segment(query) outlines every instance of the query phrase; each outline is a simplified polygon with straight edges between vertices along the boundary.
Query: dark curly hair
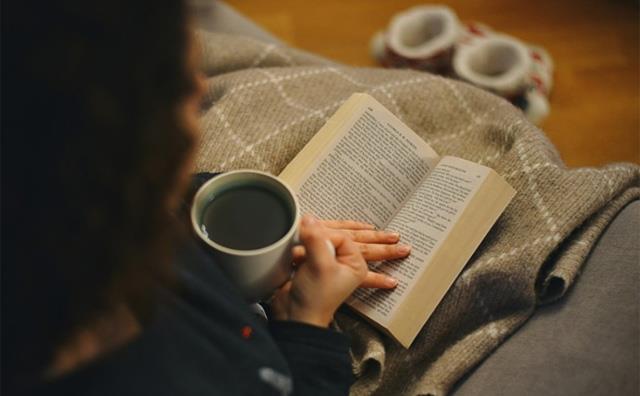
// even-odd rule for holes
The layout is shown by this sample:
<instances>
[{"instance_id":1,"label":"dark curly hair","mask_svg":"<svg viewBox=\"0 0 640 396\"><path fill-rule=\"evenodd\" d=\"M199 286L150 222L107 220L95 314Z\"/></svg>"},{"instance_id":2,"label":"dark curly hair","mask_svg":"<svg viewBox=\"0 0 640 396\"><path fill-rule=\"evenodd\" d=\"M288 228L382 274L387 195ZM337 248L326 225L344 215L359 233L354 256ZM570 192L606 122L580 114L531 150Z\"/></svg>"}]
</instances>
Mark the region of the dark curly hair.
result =
<instances>
[{"instance_id":1,"label":"dark curly hair","mask_svg":"<svg viewBox=\"0 0 640 396\"><path fill-rule=\"evenodd\" d=\"M194 138L180 120L179 105L194 90L194 80L185 63L189 40L187 4L179 0L30 1L3 2L2 19L2 357L3 387L36 379L51 361L56 346L73 336L74 332L117 304L124 302L136 312L147 302L151 284L167 277L175 225L167 203L179 187L180 172L191 154Z\"/></svg>"}]
</instances>

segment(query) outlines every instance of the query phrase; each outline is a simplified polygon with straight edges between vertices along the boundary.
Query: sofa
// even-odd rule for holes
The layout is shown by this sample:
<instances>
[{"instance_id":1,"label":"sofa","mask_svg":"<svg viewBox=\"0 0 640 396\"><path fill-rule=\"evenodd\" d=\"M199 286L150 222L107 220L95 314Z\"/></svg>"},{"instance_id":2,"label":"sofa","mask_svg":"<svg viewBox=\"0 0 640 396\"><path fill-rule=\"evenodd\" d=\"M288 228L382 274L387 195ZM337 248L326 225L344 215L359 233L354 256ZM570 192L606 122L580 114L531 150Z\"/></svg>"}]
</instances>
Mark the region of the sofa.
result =
<instances>
[{"instance_id":1,"label":"sofa","mask_svg":"<svg viewBox=\"0 0 640 396\"><path fill-rule=\"evenodd\" d=\"M457 383L451 394L460 396L486 394L491 395L631 395L640 393L640 236L640 201L634 201L621 210L602 236L586 261L579 279L566 296L556 302L538 307L533 317L486 359ZM267 42L282 44L278 39L262 29L223 2L195 2L197 26L204 30L249 36Z\"/></svg>"}]
</instances>

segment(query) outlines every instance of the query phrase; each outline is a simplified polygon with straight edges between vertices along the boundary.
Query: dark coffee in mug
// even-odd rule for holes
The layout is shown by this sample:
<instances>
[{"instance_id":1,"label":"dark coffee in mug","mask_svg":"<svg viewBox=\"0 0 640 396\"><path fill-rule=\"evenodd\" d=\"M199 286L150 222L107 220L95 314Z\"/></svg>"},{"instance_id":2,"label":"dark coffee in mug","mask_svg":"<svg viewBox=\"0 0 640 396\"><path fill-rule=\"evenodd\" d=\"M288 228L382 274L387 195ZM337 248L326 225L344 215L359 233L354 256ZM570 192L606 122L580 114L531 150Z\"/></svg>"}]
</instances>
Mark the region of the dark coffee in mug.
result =
<instances>
[{"instance_id":1,"label":"dark coffee in mug","mask_svg":"<svg viewBox=\"0 0 640 396\"><path fill-rule=\"evenodd\" d=\"M250 250L259 249L271 245L286 235L293 223L292 211L286 201L275 192L265 187L253 185L239 185L220 192L214 196L212 201L206 206L202 214L201 230L210 240L228 248L240 250Z\"/></svg>"},{"instance_id":2,"label":"dark coffee in mug","mask_svg":"<svg viewBox=\"0 0 640 396\"><path fill-rule=\"evenodd\" d=\"M269 173L255 170L234 170L217 175L206 182L200 187L194 197L190 212L191 225L196 236L203 244L215 260L211 261L219 266L247 301L254 302L267 298L278 288L291 277L293 257L292 249L297 243L298 227L300 219L299 204L293 190L285 183Z\"/></svg>"}]
</instances>

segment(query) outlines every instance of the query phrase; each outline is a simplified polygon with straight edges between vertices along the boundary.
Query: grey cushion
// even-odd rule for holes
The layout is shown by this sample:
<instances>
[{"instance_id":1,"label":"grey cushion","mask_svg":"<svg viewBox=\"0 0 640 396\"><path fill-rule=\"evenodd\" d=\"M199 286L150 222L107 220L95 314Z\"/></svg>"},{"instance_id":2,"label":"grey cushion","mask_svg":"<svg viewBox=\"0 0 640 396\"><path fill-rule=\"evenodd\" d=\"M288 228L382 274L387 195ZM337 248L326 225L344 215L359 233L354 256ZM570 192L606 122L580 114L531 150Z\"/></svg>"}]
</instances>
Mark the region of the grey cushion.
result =
<instances>
[{"instance_id":1,"label":"grey cushion","mask_svg":"<svg viewBox=\"0 0 640 396\"><path fill-rule=\"evenodd\" d=\"M640 328L639 324L640 298L640 201L634 201L623 210L610 225L595 247L573 289L557 303L541 307L527 323L482 363L479 367L460 383L454 394L458 396L477 395L635 395L639 393Z\"/></svg>"}]
</instances>

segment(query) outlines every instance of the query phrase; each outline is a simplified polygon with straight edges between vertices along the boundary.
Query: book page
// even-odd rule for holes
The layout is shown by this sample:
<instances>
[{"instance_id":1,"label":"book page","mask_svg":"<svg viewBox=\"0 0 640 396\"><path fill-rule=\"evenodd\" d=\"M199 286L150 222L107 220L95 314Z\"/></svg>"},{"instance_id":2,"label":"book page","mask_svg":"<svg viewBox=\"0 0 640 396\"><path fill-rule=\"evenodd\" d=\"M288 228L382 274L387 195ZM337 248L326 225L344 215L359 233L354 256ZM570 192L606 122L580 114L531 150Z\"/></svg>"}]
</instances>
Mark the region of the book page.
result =
<instances>
[{"instance_id":1,"label":"book page","mask_svg":"<svg viewBox=\"0 0 640 396\"><path fill-rule=\"evenodd\" d=\"M392 290L358 289L346 303L364 317L408 348L446 293L464 266L515 194L515 190L499 175L491 169L459 158L445 157L441 159L422 139L374 99L367 94L353 94L337 111L278 176L296 191L303 212L311 212L323 218L359 220L401 233L401 242L413 245L412 255L404 259L370 264L371 268L390 275L400 280L397 288Z\"/></svg>"},{"instance_id":2,"label":"book page","mask_svg":"<svg viewBox=\"0 0 640 396\"><path fill-rule=\"evenodd\" d=\"M376 290L358 289L347 303L375 320L385 323L416 280L429 264L432 256L444 240L468 203L490 172L489 168L461 159L452 157L444 157L404 204L387 226L387 230L400 232L401 242L412 246L412 254L405 259L385 261L376 266L376 270L398 279L398 286L392 290Z\"/></svg>"},{"instance_id":3,"label":"book page","mask_svg":"<svg viewBox=\"0 0 640 396\"><path fill-rule=\"evenodd\" d=\"M358 95L363 104L353 110L351 120L342 127L347 130L341 137L331 142L305 176L291 182L297 191L302 211L311 213L323 219L350 219L370 223L382 229L398 210L420 182L431 170L438 160L437 154L420 138L374 99L366 95ZM282 174L286 176L288 167Z\"/></svg>"}]
</instances>

